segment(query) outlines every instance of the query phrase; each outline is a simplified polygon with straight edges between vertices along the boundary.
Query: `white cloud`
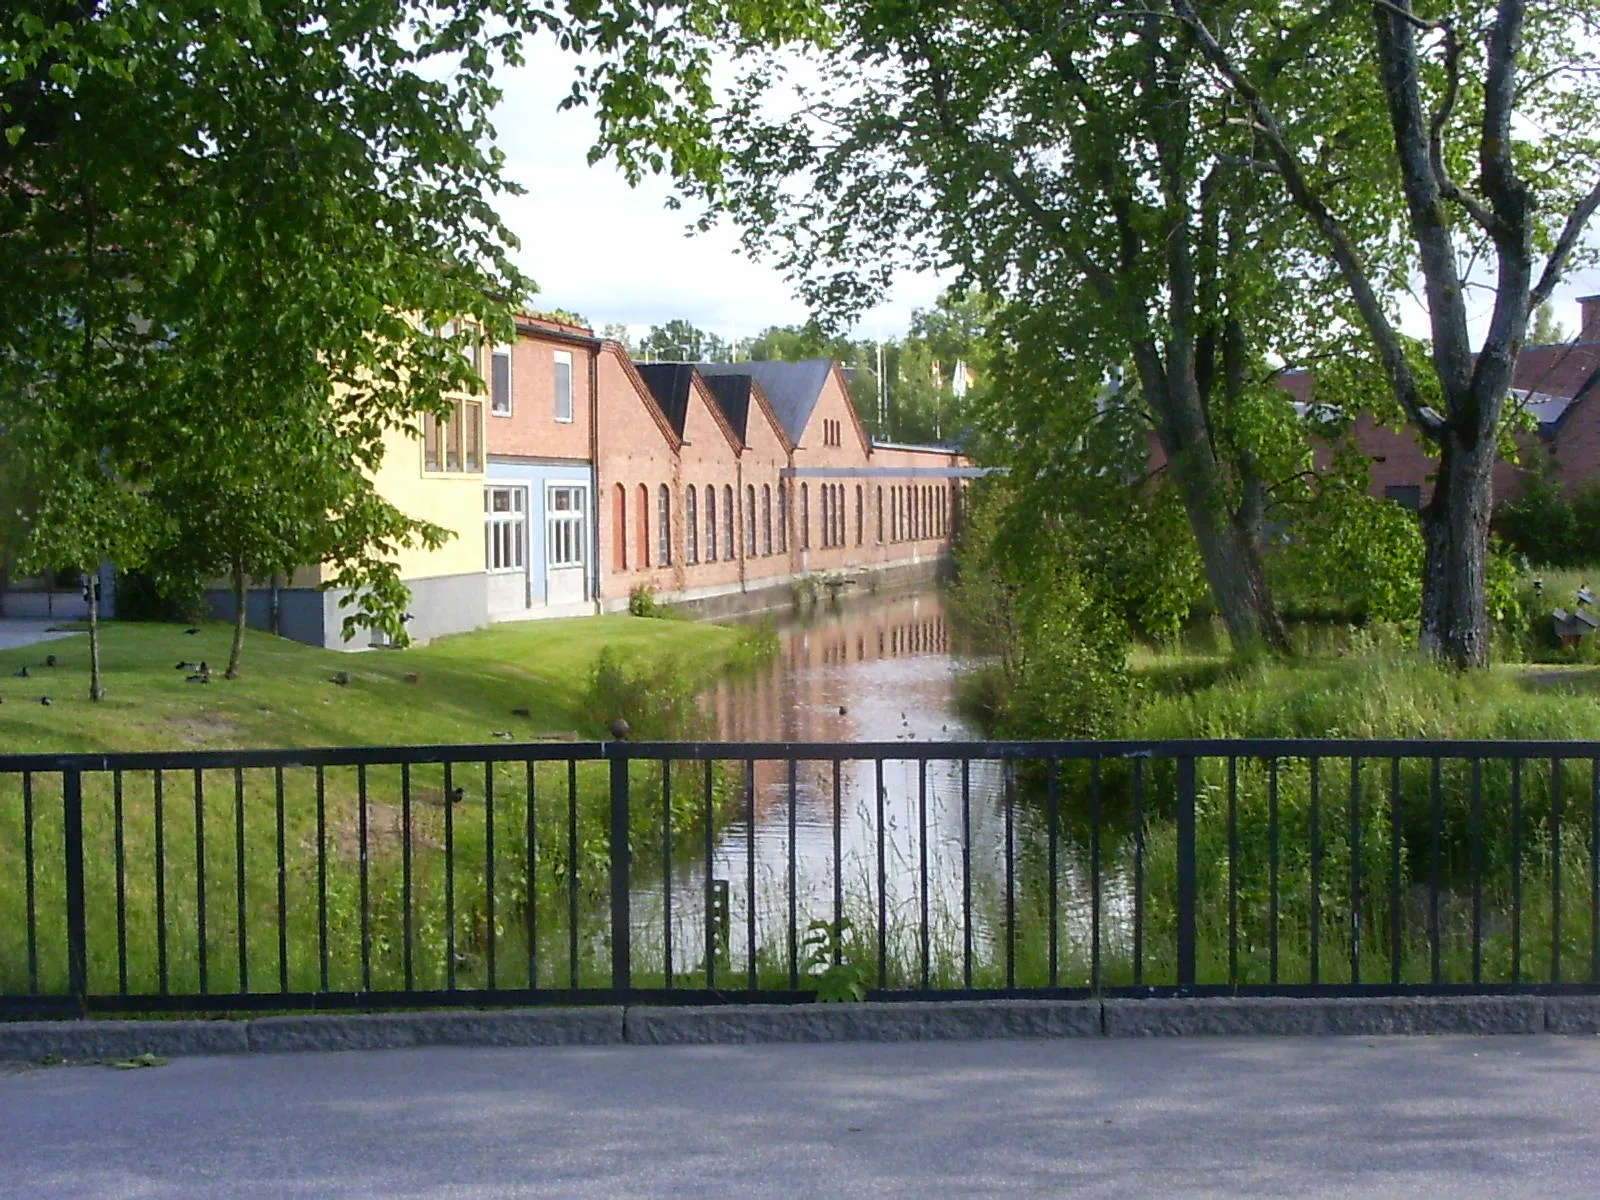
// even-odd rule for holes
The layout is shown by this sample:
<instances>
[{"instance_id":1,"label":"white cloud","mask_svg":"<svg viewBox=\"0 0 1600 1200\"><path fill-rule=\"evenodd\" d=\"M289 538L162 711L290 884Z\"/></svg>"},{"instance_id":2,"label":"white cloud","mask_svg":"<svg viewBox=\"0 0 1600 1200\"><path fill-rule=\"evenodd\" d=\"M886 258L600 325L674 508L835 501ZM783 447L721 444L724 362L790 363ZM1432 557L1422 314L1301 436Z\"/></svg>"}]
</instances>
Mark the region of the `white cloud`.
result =
<instances>
[{"instance_id":1,"label":"white cloud","mask_svg":"<svg viewBox=\"0 0 1600 1200\"><path fill-rule=\"evenodd\" d=\"M573 58L547 42L530 46L526 65L501 72L504 98L496 116L498 143L507 157L507 175L528 193L500 201L501 214L522 244L517 261L539 284L536 306L576 311L599 327L609 323L627 324L637 331L679 317L728 339L755 334L770 325L804 322L808 314L789 283L771 266L751 259L730 227L688 236L693 213L665 208L670 188L659 180L647 180L634 190L611 163L586 164L595 133L594 118L584 109L557 111L572 79ZM889 301L868 313L857 327L859 336L887 336L905 331L913 308L932 306L944 285L936 276L907 276L897 284Z\"/></svg>"}]
</instances>

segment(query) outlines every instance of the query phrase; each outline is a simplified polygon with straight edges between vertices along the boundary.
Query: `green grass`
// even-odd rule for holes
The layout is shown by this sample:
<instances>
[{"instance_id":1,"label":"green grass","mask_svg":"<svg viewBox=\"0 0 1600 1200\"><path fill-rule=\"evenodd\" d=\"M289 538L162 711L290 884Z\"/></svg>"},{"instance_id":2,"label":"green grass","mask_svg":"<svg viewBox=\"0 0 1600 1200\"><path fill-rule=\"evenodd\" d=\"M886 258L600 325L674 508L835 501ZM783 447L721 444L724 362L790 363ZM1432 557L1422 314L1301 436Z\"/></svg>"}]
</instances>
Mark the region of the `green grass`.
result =
<instances>
[{"instance_id":1,"label":"green grass","mask_svg":"<svg viewBox=\"0 0 1600 1200\"><path fill-rule=\"evenodd\" d=\"M527 986L536 957L541 986L600 982L608 968L601 922L608 881L609 789L605 763L477 763L396 767L90 773L83 780L85 887L90 990L144 992L350 990L487 985L492 944L499 986ZM598 737L610 717L590 682L603 651L626 679L673 680L689 695L726 665L747 662L768 642L764 632L620 616L508 626L447 638L415 650L348 655L251 634L242 680L189 684L175 662L224 660L230 631L220 626L111 625L102 647L109 697L96 705L87 699L87 638L0 652L0 732L11 752L47 752L480 743L502 730L522 740L560 731ZM65 862L59 772L0 775L0 993L65 991ZM637 763L634 839L646 878L663 826L659 767ZM686 845L704 829L705 810L684 771L667 822ZM718 776L711 820L720 820L730 784ZM30 678L11 674L26 661Z\"/></svg>"},{"instance_id":2,"label":"green grass","mask_svg":"<svg viewBox=\"0 0 1600 1200\"><path fill-rule=\"evenodd\" d=\"M164 750L487 742L496 730L518 735L565 731L596 737L603 731L585 704L592 666L605 647L623 664L640 669L671 654L713 675L720 664L740 655L749 633L729 627L618 616L509 624L439 639L423 648L353 654L317 649L256 632L248 633L241 680L221 679L232 630L218 623L205 623L198 635L185 635L182 626L126 623L105 626L101 651L108 698L98 703L89 701L87 635L0 652L0 744L10 753ZM211 684L187 683L176 662L204 660L214 669ZM340 670L350 674L348 687L331 682ZM39 665L53 652L60 662L54 669ZM30 678L13 677L22 664L30 664ZM512 716L513 708L528 708L528 717Z\"/></svg>"}]
</instances>

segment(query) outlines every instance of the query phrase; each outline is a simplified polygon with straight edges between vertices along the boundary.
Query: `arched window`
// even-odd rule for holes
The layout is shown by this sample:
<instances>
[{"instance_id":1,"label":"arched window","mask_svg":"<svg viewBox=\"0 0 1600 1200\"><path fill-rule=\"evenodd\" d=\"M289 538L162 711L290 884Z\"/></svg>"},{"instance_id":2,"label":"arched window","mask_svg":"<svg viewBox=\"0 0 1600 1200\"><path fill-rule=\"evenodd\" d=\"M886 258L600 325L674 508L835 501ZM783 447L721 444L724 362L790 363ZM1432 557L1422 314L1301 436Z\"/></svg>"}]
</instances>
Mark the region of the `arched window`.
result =
<instances>
[{"instance_id":1,"label":"arched window","mask_svg":"<svg viewBox=\"0 0 1600 1200\"><path fill-rule=\"evenodd\" d=\"M885 527L884 522L884 498L883 489L880 485L876 490L876 540L879 545L884 542Z\"/></svg>"},{"instance_id":2,"label":"arched window","mask_svg":"<svg viewBox=\"0 0 1600 1200\"><path fill-rule=\"evenodd\" d=\"M694 485L689 485L685 491L685 503L684 523L686 546L686 564L697 564L699 560L699 539L697 494Z\"/></svg>"},{"instance_id":3,"label":"arched window","mask_svg":"<svg viewBox=\"0 0 1600 1200\"><path fill-rule=\"evenodd\" d=\"M762 554L770 556L773 552L771 486L763 484L762 493Z\"/></svg>"},{"instance_id":4,"label":"arched window","mask_svg":"<svg viewBox=\"0 0 1600 1200\"><path fill-rule=\"evenodd\" d=\"M786 553L788 549L789 533L789 496L787 484L780 478L777 485L778 510L777 515L778 524L777 529L777 548L780 553Z\"/></svg>"},{"instance_id":5,"label":"arched window","mask_svg":"<svg viewBox=\"0 0 1600 1200\"><path fill-rule=\"evenodd\" d=\"M800 494L798 520L799 528L798 533L800 550L808 550L810 546L809 529L809 507L808 484L802 483L800 489Z\"/></svg>"},{"instance_id":6,"label":"arched window","mask_svg":"<svg viewBox=\"0 0 1600 1200\"><path fill-rule=\"evenodd\" d=\"M640 483L637 488L638 502L636 518L637 522L636 540L637 554L637 566L642 569L650 567L649 516L649 491L646 484Z\"/></svg>"},{"instance_id":7,"label":"arched window","mask_svg":"<svg viewBox=\"0 0 1600 1200\"><path fill-rule=\"evenodd\" d=\"M738 542L735 535L735 498L731 485L724 485L723 492L724 505L723 509L724 531L723 544L725 548L725 557L731 560L738 557Z\"/></svg>"},{"instance_id":8,"label":"arched window","mask_svg":"<svg viewBox=\"0 0 1600 1200\"><path fill-rule=\"evenodd\" d=\"M756 508L756 493L753 485L746 485L746 501L744 517L745 523L745 535L746 557L752 558L756 556L758 552Z\"/></svg>"},{"instance_id":9,"label":"arched window","mask_svg":"<svg viewBox=\"0 0 1600 1200\"><path fill-rule=\"evenodd\" d=\"M831 534L829 515L829 505L831 489L829 485L824 484L819 487L819 514L821 530L821 544L825 548L830 544Z\"/></svg>"},{"instance_id":10,"label":"arched window","mask_svg":"<svg viewBox=\"0 0 1600 1200\"><path fill-rule=\"evenodd\" d=\"M889 494L890 510L890 542L898 542L900 537L899 522L899 486L891 486Z\"/></svg>"},{"instance_id":11,"label":"arched window","mask_svg":"<svg viewBox=\"0 0 1600 1200\"><path fill-rule=\"evenodd\" d=\"M658 540L658 563L662 566L670 566L672 562L671 497L670 491L666 483L658 487L658 507L657 518Z\"/></svg>"},{"instance_id":12,"label":"arched window","mask_svg":"<svg viewBox=\"0 0 1600 1200\"><path fill-rule=\"evenodd\" d=\"M705 487L706 511L706 562L715 562L718 557L717 502L717 495L715 485Z\"/></svg>"},{"instance_id":13,"label":"arched window","mask_svg":"<svg viewBox=\"0 0 1600 1200\"><path fill-rule=\"evenodd\" d=\"M626 487L619 482L614 489L613 533L613 570L622 571L627 570L627 521L626 508L627 504Z\"/></svg>"},{"instance_id":14,"label":"arched window","mask_svg":"<svg viewBox=\"0 0 1600 1200\"><path fill-rule=\"evenodd\" d=\"M862 545L864 540L864 501L863 488L858 484L855 489L855 543L858 547Z\"/></svg>"},{"instance_id":15,"label":"arched window","mask_svg":"<svg viewBox=\"0 0 1600 1200\"><path fill-rule=\"evenodd\" d=\"M848 520L846 510L847 487L841 484L836 486L836 506L838 534L837 543L842 546L848 544Z\"/></svg>"}]
</instances>

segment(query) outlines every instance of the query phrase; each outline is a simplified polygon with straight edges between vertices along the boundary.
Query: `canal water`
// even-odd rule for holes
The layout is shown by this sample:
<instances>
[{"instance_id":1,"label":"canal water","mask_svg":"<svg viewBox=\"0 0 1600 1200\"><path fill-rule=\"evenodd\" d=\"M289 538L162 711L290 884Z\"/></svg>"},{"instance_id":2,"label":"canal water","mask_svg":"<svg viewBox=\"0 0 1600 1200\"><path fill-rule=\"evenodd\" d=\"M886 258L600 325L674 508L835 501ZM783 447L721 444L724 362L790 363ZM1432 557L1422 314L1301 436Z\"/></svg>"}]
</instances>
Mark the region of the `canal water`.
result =
<instances>
[{"instance_id":1,"label":"canal water","mask_svg":"<svg viewBox=\"0 0 1600 1200\"><path fill-rule=\"evenodd\" d=\"M724 961L742 986L748 966L751 906L762 972L788 967L791 910L801 940L811 921L850 921L858 957L875 963L881 912L888 970L904 984L915 984L924 970L958 982L967 957L993 961L995 930L1003 930L1009 844L1012 873L1018 872L1019 847L1040 845L1044 815L1033 804L1008 804L1002 764L955 751L951 758L874 762L758 761L748 768L753 802L735 803L718 831L709 861L714 893L726 896ZM982 734L957 711L957 680L965 668L944 599L932 588L823 603L778 627L780 648L772 664L757 673L725 681L705 697L718 739L726 742L975 743ZM671 879L674 970L693 973L703 969L706 860L703 854L681 859ZM1088 875L1087 861L1062 844L1063 935L1090 916L1073 912L1074 878ZM635 898L635 913L659 932L665 906L657 886ZM1104 919L1121 907L1120 886L1103 879Z\"/></svg>"}]
</instances>

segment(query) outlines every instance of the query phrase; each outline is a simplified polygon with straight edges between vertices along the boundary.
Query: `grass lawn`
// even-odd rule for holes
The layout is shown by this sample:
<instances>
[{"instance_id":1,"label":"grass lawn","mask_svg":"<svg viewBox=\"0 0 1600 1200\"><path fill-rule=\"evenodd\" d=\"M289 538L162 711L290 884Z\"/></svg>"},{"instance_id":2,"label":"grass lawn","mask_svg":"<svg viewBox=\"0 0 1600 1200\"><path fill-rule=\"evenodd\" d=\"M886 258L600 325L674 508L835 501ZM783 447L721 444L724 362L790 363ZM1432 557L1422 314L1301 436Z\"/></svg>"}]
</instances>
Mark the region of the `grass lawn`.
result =
<instances>
[{"instance_id":1,"label":"grass lawn","mask_svg":"<svg viewBox=\"0 0 1600 1200\"><path fill-rule=\"evenodd\" d=\"M577 731L586 737L600 732L582 706L592 664L604 646L630 667L673 655L711 671L736 652L746 632L721 626L616 615L504 625L439 639L422 648L354 654L317 649L261 633L248 633L241 680L222 679L232 630L221 623L204 623L196 635L186 635L183 626L112 622L103 630L102 659L108 697L97 705L88 699L88 636L0 651L0 747L10 753L119 751L488 742L495 731L512 731L520 740L542 732ZM211 684L189 683L175 663L204 661L213 669ZM339 671L349 672L347 687L332 682ZM57 656L56 668L42 666L47 653ZM23 663L30 666L30 678L14 676ZM511 715L514 708L528 709L527 717Z\"/></svg>"}]
</instances>

